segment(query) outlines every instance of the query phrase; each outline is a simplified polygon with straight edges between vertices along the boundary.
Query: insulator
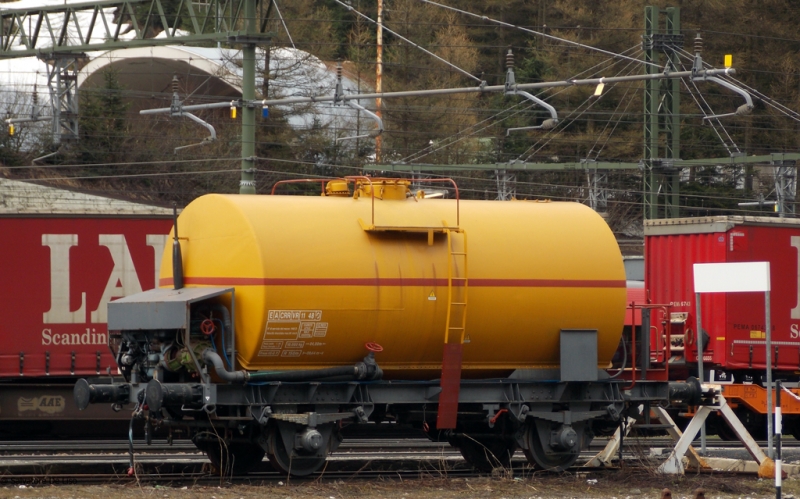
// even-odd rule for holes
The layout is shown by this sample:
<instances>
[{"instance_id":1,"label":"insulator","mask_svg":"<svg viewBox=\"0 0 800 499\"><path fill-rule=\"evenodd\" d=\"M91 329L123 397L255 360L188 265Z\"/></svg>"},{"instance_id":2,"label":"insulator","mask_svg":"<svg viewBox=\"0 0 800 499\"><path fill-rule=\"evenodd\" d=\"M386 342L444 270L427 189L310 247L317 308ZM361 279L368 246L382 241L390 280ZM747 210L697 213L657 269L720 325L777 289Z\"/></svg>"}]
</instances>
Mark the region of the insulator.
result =
<instances>
[{"instance_id":1,"label":"insulator","mask_svg":"<svg viewBox=\"0 0 800 499\"><path fill-rule=\"evenodd\" d=\"M739 106L735 112L734 113L735 116L745 116L751 114L753 109L753 106L749 104L744 104L740 106Z\"/></svg>"},{"instance_id":2,"label":"insulator","mask_svg":"<svg viewBox=\"0 0 800 499\"><path fill-rule=\"evenodd\" d=\"M697 54L701 54L703 50L703 41L701 37L700 33L697 33L696 37L694 40L694 52Z\"/></svg>"},{"instance_id":3,"label":"insulator","mask_svg":"<svg viewBox=\"0 0 800 499\"><path fill-rule=\"evenodd\" d=\"M37 87L38 86L34 85L32 100L34 107L35 108L38 102L38 96Z\"/></svg>"},{"instance_id":4,"label":"insulator","mask_svg":"<svg viewBox=\"0 0 800 499\"><path fill-rule=\"evenodd\" d=\"M173 93L178 93L179 87L179 81L176 75L174 75L172 81L172 89Z\"/></svg>"},{"instance_id":5,"label":"insulator","mask_svg":"<svg viewBox=\"0 0 800 499\"><path fill-rule=\"evenodd\" d=\"M343 71L342 67L341 62L338 62L337 65L337 77L340 78L342 77L342 71Z\"/></svg>"},{"instance_id":6,"label":"insulator","mask_svg":"<svg viewBox=\"0 0 800 499\"><path fill-rule=\"evenodd\" d=\"M543 121L541 125L541 129L546 130L548 130L554 128L558 123L558 119L554 119L550 118L552 119L547 119Z\"/></svg>"},{"instance_id":7,"label":"insulator","mask_svg":"<svg viewBox=\"0 0 800 499\"><path fill-rule=\"evenodd\" d=\"M513 53L511 49L509 49L506 56L506 64L507 68L513 68L514 66L514 57Z\"/></svg>"}]
</instances>

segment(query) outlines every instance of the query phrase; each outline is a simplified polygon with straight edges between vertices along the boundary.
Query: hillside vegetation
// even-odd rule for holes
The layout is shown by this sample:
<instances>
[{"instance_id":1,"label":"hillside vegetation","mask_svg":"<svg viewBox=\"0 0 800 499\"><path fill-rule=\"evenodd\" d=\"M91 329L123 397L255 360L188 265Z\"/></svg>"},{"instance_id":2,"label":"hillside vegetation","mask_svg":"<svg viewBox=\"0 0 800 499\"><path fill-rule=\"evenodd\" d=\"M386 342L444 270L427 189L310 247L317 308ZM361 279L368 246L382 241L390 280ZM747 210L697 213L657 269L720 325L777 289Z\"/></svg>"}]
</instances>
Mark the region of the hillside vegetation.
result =
<instances>
[{"instance_id":1,"label":"hillside vegetation","mask_svg":"<svg viewBox=\"0 0 800 499\"><path fill-rule=\"evenodd\" d=\"M732 113L742 102L740 97L716 85L688 82L681 87L681 159L695 159L798 151L800 136L796 111L800 110L800 5L790 0L690 0L667 2L564 0L447 0L447 5L550 36L541 36L415 0L385 0L385 27L457 66L450 67L385 30L383 91L474 86L481 80L492 86L505 82L507 51L512 50L517 83L642 74L642 64L562 42L560 38L641 60L645 5L680 8L684 43L681 69L691 69L694 37L702 35L704 62L722 68L725 53L732 54L738 80L758 91L752 116L728 118L713 127L702 113ZM643 154L642 82L607 85L601 97L593 97L594 86L545 90L537 94L557 109L561 123L555 129L506 133L507 128L537 125L550 115L520 97L478 93L439 97L413 97L383 100L384 132L380 163L467 164L603 161L638 162ZM166 116L144 119L127 111L131 96L108 74L105 88L82 92L81 141L47 160L60 169L16 168L5 171L11 176L75 178L70 184L112 192L122 191L144 199L185 202L205 191L235 192L238 188L238 123L219 111L204 116L217 127L220 138L215 144L174 155L172 149L198 132L190 124L170 122ZM348 74L369 89L375 87L376 27L332 0L298 0L279 3L291 39L276 15L272 23L276 47L296 45L323 60L343 60ZM330 129L291 129L286 122L286 108L257 123L258 191L266 191L274 180L299 175L346 175L360 172L363 165L376 161L373 140L335 142ZM707 166L684 171L681 203L687 215L742 213L737 202L773 196L771 170L757 167L730 169ZM551 198L589 202L588 179L585 171L519 172L511 185L518 198ZM639 169L608 173L609 211L612 226L621 231L641 217L642 179ZM494 171L453 172L467 197L495 199L498 189ZM25 151L17 137L3 140L0 159L6 166L28 166L32 157L50 152L45 139L36 151ZM371 19L377 18L375 0L352 0L348 3ZM778 112L775 102L792 112ZM165 175L179 170L187 175Z\"/></svg>"}]
</instances>

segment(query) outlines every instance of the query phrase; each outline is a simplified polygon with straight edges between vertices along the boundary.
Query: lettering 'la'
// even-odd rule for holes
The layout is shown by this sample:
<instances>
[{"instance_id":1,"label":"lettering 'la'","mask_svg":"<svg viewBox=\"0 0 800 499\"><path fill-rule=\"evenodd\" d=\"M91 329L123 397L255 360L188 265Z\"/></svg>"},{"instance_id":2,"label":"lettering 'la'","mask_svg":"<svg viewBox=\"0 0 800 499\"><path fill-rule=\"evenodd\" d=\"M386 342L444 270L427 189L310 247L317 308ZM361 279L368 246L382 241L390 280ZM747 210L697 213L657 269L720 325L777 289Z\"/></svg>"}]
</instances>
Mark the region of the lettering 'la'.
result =
<instances>
[{"instance_id":1,"label":"lettering 'la'","mask_svg":"<svg viewBox=\"0 0 800 499\"><path fill-rule=\"evenodd\" d=\"M108 340L106 333L97 333L94 328L86 328L85 333L59 333L53 332L50 328L46 328L41 331L42 345L46 346L51 345L106 345Z\"/></svg>"}]
</instances>

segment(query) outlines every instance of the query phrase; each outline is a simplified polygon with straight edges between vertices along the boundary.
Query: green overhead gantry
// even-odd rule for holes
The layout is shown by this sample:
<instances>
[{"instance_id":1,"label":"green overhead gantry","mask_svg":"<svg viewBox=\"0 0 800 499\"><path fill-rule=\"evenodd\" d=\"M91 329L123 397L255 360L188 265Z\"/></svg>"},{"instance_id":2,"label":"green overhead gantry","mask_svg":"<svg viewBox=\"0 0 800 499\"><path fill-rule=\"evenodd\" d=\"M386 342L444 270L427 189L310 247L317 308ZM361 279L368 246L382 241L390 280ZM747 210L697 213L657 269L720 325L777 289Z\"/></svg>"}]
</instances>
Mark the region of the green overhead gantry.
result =
<instances>
[{"instance_id":1,"label":"green overhead gantry","mask_svg":"<svg viewBox=\"0 0 800 499\"><path fill-rule=\"evenodd\" d=\"M519 162L480 164L449 164L445 165L429 164L381 164L365 165L363 169L372 171L413 172L480 171L503 169L518 171L551 171L574 170L631 170L644 168L644 163L620 162L581 161L579 162L545 163ZM800 153L775 153L766 155L740 156L686 160L675 160L674 165L679 168L716 165L721 166L731 166L751 164L767 164L778 167L786 162L792 162L800 160Z\"/></svg>"},{"instance_id":2,"label":"green overhead gantry","mask_svg":"<svg viewBox=\"0 0 800 499\"><path fill-rule=\"evenodd\" d=\"M515 162L482 164L451 164L445 165L423 164L384 164L364 165L362 169L370 171L429 173L441 173L455 171L495 171L499 170L518 171L556 171L579 170L590 172L600 170L645 170L644 161L637 163L625 162L581 161L579 162L544 163ZM672 167L679 171L684 168L703 166L731 166L755 164L768 165L776 168L776 182L777 210L781 215L794 213L794 199L790 194L794 187L785 185L788 179L793 183L797 164L800 159L800 153L774 153L769 155L736 156L687 160L674 160Z\"/></svg>"},{"instance_id":3,"label":"green overhead gantry","mask_svg":"<svg viewBox=\"0 0 800 499\"><path fill-rule=\"evenodd\" d=\"M177 4L163 0L103 0L93 2L75 3L20 9L0 9L0 58L14 58L35 56L48 62L53 67L54 81L61 82L55 92L60 98L69 100L68 105L54 102L54 109L67 109L61 114L62 123L54 126L67 131L70 138L77 138L77 99L74 93L78 65L75 61L89 51L103 51L136 47L174 45L202 45L220 42L242 46L243 65L242 102L252 102L255 98L255 45L269 45L272 35L266 31L272 5L270 0L206 0L201 4L188 0L182 0ZM242 177L240 183L240 193L255 193L255 106L247 105L242 108ZM163 30L163 37L153 38L157 30ZM130 25L130 31L122 32L122 26Z\"/></svg>"},{"instance_id":4,"label":"green overhead gantry","mask_svg":"<svg viewBox=\"0 0 800 499\"><path fill-rule=\"evenodd\" d=\"M644 219L660 218L659 207L659 193L663 191L664 211L663 215L667 218L679 218L679 187L681 167L677 163L680 156L680 80L661 81L649 80L645 83L644 94L644 114L643 163ZM661 12L657 7L647 6L645 10L645 34L643 38L644 60L648 63L645 67L648 74L660 72L662 67L661 54L665 56L665 69L675 71L681 66L678 52L683 46L683 36L680 29L680 10L672 6ZM666 24L663 32L660 27L659 16L662 12L666 14Z\"/></svg>"}]
</instances>

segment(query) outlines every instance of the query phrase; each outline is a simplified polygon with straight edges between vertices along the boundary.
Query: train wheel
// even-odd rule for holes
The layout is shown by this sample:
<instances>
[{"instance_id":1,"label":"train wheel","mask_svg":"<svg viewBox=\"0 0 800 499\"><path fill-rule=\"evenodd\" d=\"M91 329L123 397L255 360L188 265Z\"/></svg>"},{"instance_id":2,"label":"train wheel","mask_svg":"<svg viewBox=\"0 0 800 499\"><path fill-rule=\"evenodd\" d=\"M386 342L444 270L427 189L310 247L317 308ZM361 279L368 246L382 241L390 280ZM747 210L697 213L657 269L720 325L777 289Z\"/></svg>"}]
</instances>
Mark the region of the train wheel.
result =
<instances>
[{"instance_id":1,"label":"train wheel","mask_svg":"<svg viewBox=\"0 0 800 499\"><path fill-rule=\"evenodd\" d=\"M243 474L249 472L263 460L265 452L259 445L252 443L238 442L234 442L227 444L221 441L217 443L208 443L203 449L210 461L223 475L236 474Z\"/></svg>"},{"instance_id":2,"label":"train wheel","mask_svg":"<svg viewBox=\"0 0 800 499\"><path fill-rule=\"evenodd\" d=\"M562 472L573 465L579 456L582 427L579 434L565 425L556 428L555 433L567 437L561 440L569 440L568 448L564 448L546 451L542 443L542 433L549 436L551 432L550 423L538 421L534 423L529 422L526 426L524 437L526 446L523 450L529 463L542 470ZM570 431L576 434L575 440L567 433Z\"/></svg>"},{"instance_id":3,"label":"train wheel","mask_svg":"<svg viewBox=\"0 0 800 499\"><path fill-rule=\"evenodd\" d=\"M273 425L267 429L269 435L267 457L274 468L278 471L283 474L301 477L310 475L321 469L326 462L326 457L293 457L288 454L281 433L277 425Z\"/></svg>"},{"instance_id":4,"label":"train wheel","mask_svg":"<svg viewBox=\"0 0 800 499\"><path fill-rule=\"evenodd\" d=\"M459 450L466 462L481 472L490 472L496 468L502 468L506 469L510 468L511 459L516 449L516 444L500 437L494 438L483 438L475 439L465 435L460 440L458 443Z\"/></svg>"}]
</instances>

